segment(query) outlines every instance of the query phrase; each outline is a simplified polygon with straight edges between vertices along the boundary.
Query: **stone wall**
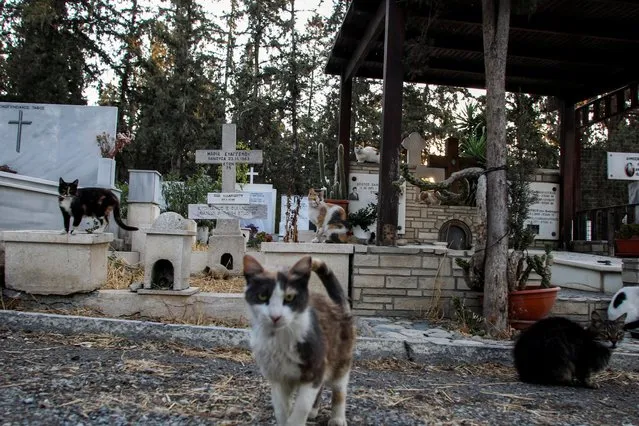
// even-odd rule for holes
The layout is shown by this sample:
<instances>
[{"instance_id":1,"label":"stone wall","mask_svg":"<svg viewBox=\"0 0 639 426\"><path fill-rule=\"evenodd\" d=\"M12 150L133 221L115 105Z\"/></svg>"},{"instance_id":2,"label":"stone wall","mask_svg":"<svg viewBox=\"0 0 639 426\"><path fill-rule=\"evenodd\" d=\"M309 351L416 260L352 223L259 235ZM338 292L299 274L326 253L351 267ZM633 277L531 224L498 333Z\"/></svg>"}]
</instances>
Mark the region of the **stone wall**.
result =
<instances>
[{"instance_id":1,"label":"stone wall","mask_svg":"<svg viewBox=\"0 0 639 426\"><path fill-rule=\"evenodd\" d=\"M596 255L609 256L611 247L607 240L586 241L584 240L575 240L571 242L571 249L576 252Z\"/></svg>"},{"instance_id":2,"label":"stone wall","mask_svg":"<svg viewBox=\"0 0 639 426\"><path fill-rule=\"evenodd\" d=\"M455 257L470 257L467 251L455 251L433 247L389 247L356 245L353 261L353 276L351 292L354 314L368 316L417 316L424 315L433 308L441 307L445 316L449 316L452 297L456 296L465 300L466 306L479 309L479 293L470 291L464 282L462 269L455 264Z\"/></svg>"}]
</instances>

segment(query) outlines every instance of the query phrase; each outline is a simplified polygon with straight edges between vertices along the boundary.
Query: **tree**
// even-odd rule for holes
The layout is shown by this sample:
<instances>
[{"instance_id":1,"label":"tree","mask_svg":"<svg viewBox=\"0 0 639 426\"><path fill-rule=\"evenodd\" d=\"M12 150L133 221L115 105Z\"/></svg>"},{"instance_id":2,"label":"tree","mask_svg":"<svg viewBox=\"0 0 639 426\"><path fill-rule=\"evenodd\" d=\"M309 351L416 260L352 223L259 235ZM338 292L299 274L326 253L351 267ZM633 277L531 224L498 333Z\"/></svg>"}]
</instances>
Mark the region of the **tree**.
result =
<instances>
[{"instance_id":1,"label":"tree","mask_svg":"<svg viewBox=\"0 0 639 426\"><path fill-rule=\"evenodd\" d=\"M482 0L483 36L486 83L487 154L487 227L484 274L485 285L484 305L483 309L488 334L493 336L503 334L508 331L507 270L508 246L508 217L507 194L508 189L505 169L507 149L506 134L506 109L505 86L506 64L511 6L511 0Z\"/></svg>"}]
</instances>

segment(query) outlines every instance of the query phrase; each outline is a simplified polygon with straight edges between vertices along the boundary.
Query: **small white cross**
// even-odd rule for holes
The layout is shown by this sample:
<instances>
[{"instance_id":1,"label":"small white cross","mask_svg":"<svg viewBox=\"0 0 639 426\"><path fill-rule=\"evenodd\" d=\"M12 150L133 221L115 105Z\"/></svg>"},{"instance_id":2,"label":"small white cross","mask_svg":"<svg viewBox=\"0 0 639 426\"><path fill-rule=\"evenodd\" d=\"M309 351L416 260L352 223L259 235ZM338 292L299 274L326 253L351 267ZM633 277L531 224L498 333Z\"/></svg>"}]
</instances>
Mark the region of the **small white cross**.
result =
<instances>
[{"instance_id":1,"label":"small white cross","mask_svg":"<svg viewBox=\"0 0 639 426\"><path fill-rule=\"evenodd\" d=\"M255 183L253 182L254 176L260 175L256 172L254 172L254 167L252 166L251 165L250 170L246 175L248 175L250 179L250 184L251 184Z\"/></svg>"}]
</instances>

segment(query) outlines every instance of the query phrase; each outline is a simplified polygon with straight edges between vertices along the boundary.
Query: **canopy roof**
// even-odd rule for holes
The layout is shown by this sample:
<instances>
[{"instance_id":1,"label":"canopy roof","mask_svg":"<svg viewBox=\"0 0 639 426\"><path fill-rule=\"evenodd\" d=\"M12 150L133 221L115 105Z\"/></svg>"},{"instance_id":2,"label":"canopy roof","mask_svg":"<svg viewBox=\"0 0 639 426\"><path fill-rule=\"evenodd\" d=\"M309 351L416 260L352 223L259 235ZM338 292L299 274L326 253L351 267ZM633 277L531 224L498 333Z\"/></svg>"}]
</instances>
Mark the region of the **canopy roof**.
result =
<instances>
[{"instance_id":1,"label":"canopy roof","mask_svg":"<svg viewBox=\"0 0 639 426\"><path fill-rule=\"evenodd\" d=\"M506 78L506 90L556 96L566 99L582 100L621 87L638 79L637 70L631 65L639 55L639 0L537 0L533 12L513 10L509 39ZM403 57L404 81L474 88L484 88L482 13L480 0L405 0L400 2L406 12L406 28ZM383 79L384 46L385 0L352 0L335 41L326 66L326 74Z\"/></svg>"}]
</instances>

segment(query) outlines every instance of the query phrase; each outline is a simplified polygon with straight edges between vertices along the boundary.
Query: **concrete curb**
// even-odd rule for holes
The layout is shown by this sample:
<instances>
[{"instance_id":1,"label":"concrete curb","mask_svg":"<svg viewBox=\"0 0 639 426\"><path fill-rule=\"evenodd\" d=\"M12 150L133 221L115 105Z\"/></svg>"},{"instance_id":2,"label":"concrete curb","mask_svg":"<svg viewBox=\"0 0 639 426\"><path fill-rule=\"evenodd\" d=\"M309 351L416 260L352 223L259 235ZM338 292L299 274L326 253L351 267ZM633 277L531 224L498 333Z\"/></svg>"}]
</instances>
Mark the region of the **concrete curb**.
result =
<instances>
[{"instance_id":1,"label":"concrete curb","mask_svg":"<svg viewBox=\"0 0 639 426\"><path fill-rule=\"evenodd\" d=\"M27 331L57 333L70 335L82 333L93 334L107 334L127 338L134 341L149 340L180 343L199 348L232 347L249 348L249 330L209 326L197 326L117 319L0 310L0 328L18 331ZM407 359L407 345L414 361L427 364L471 364L492 362L512 366L512 343L495 341L490 343L471 341L430 342L359 337L355 349L355 358L361 360L391 357ZM639 369L639 353L616 350L613 354L610 367L621 369L634 370Z\"/></svg>"}]
</instances>

